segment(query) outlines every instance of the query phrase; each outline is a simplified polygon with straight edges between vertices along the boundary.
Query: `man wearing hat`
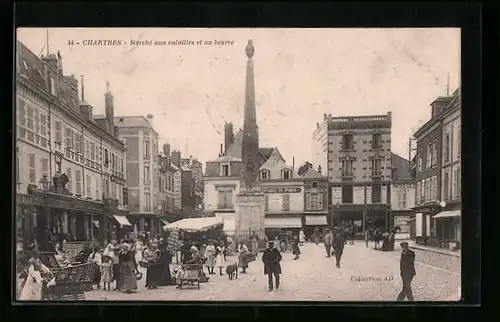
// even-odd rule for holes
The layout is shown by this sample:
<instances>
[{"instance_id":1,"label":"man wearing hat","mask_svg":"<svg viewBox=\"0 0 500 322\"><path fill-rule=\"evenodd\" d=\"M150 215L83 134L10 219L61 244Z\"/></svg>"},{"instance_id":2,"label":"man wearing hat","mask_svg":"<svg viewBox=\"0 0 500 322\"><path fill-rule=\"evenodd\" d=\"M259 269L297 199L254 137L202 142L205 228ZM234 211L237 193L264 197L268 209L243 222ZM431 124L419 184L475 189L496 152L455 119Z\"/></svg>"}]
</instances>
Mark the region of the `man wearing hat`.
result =
<instances>
[{"instance_id":1,"label":"man wearing hat","mask_svg":"<svg viewBox=\"0 0 500 322\"><path fill-rule=\"evenodd\" d=\"M403 287L397 298L397 301L403 301L407 297L411 301L415 300L412 293L411 284L413 278L416 274L414 263L415 259L415 253L409 249L409 246L407 242L401 242L400 245L402 250L401 254L400 265L400 272L402 280Z\"/></svg>"},{"instance_id":2,"label":"man wearing hat","mask_svg":"<svg viewBox=\"0 0 500 322\"><path fill-rule=\"evenodd\" d=\"M273 274L275 281L275 288L278 289L280 284L280 279L281 269L280 262L282 258L280 253L274 246L274 241L268 241L268 246L265 250L262 256L262 261L264 264L264 274L268 276L268 281L269 291L273 291Z\"/></svg>"}]
</instances>

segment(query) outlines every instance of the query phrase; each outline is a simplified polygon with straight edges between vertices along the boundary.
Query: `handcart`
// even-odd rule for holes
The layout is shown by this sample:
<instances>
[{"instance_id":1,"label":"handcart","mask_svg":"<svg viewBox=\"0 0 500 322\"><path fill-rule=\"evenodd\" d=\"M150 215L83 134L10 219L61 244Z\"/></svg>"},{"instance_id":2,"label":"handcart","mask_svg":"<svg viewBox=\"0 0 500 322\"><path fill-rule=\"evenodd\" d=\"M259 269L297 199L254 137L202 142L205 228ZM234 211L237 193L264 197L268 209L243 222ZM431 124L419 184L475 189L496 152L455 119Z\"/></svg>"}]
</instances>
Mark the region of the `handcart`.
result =
<instances>
[{"instance_id":1,"label":"handcart","mask_svg":"<svg viewBox=\"0 0 500 322\"><path fill-rule=\"evenodd\" d=\"M201 273L203 268L201 264L184 264L183 263L182 268L184 272L182 276L180 277L179 278L179 288L182 289L183 285L187 284L193 286L195 286L195 282L198 289L200 289L200 282L202 273L200 274Z\"/></svg>"}]
</instances>

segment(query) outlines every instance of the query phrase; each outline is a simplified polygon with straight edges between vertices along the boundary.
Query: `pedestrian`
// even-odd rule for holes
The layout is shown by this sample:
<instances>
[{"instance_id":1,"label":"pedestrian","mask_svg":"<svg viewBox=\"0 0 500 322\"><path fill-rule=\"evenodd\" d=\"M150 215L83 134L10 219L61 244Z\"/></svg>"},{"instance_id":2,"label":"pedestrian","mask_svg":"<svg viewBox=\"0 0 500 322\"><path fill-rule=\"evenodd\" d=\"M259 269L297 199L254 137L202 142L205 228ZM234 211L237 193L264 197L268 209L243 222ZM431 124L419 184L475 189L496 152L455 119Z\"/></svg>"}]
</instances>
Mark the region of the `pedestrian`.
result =
<instances>
[{"instance_id":1,"label":"pedestrian","mask_svg":"<svg viewBox=\"0 0 500 322\"><path fill-rule=\"evenodd\" d=\"M353 245L354 245L354 241L356 233L357 227L355 224L352 224L350 234L350 244Z\"/></svg>"},{"instance_id":2,"label":"pedestrian","mask_svg":"<svg viewBox=\"0 0 500 322\"><path fill-rule=\"evenodd\" d=\"M264 264L264 274L268 276L268 287L269 291L273 291L273 275L275 282L275 288L278 289L280 284L280 279L281 269L280 262L282 258L281 254L274 246L274 242L268 242L268 246L264 252L262 256L262 261Z\"/></svg>"},{"instance_id":3,"label":"pedestrian","mask_svg":"<svg viewBox=\"0 0 500 322\"><path fill-rule=\"evenodd\" d=\"M313 232L313 237L316 244L317 245L319 244L320 238L320 231L318 227L316 227Z\"/></svg>"},{"instance_id":4,"label":"pedestrian","mask_svg":"<svg viewBox=\"0 0 500 322\"><path fill-rule=\"evenodd\" d=\"M239 261L238 266L242 268L241 274L242 273L246 273L246 269L247 269L249 265L247 256L250 255L248 248L244 243L243 241L240 241L238 248L239 256Z\"/></svg>"},{"instance_id":5,"label":"pedestrian","mask_svg":"<svg viewBox=\"0 0 500 322\"><path fill-rule=\"evenodd\" d=\"M303 245L306 239L305 233L304 232L302 228L299 232L299 240L300 246L304 246Z\"/></svg>"},{"instance_id":6,"label":"pedestrian","mask_svg":"<svg viewBox=\"0 0 500 322\"><path fill-rule=\"evenodd\" d=\"M294 260L300 259L299 258L299 256L301 253L299 245L299 240L297 239L295 239L292 248L292 254L295 255Z\"/></svg>"},{"instance_id":7,"label":"pedestrian","mask_svg":"<svg viewBox=\"0 0 500 322\"><path fill-rule=\"evenodd\" d=\"M121 246L121 249L118 254L119 260L120 275L119 280L119 290L127 293L131 293L132 291L137 290L137 281L136 277L137 267L135 262L135 258L134 253L131 249L132 248L129 244L124 242Z\"/></svg>"},{"instance_id":8,"label":"pedestrian","mask_svg":"<svg viewBox=\"0 0 500 322\"><path fill-rule=\"evenodd\" d=\"M329 227L328 229L327 227L326 232L324 238L324 243L327 254L326 258L327 257L331 257L331 248L333 241L333 235Z\"/></svg>"},{"instance_id":9,"label":"pedestrian","mask_svg":"<svg viewBox=\"0 0 500 322\"><path fill-rule=\"evenodd\" d=\"M407 242L401 242L400 245L402 250L401 254L400 263L400 271L403 287L397 298L397 301L402 301L407 297L409 301L413 301L414 299L411 287L411 283L413 279L416 274L414 263L415 259L415 253L409 249L409 246Z\"/></svg>"},{"instance_id":10,"label":"pedestrian","mask_svg":"<svg viewBox=\"0 0 500 322\"><path fill-rule=\"evenodd\" d=\"M368 244L370 237L370 230L366 229L365 229L364 233L364 237L366 248L368 248Z\"/></svg>"},{"instance_id":11,"label":"pedestrian","mask_svg":"<svg viewBox=\"0 0 500 322\"><path fill-rule=\"evenodd\" d=\"M87 263L92 263L93 277L91 281L92 286L93 285L97 285L97 289L101 288L100 287L101 274L100 270L101 260L101 255L98 247L95 247L92 253L88 256Z\"/></svg>"},{"instance_id":12,"label":"pedestrian","mask_svg":"<svg viewBox=\"0 0 500 322\"><path fill-rule=\"evenodd\" d=\"M157 246L156 242L149 242L147 247L144 251L143 256L143 261L147 264L146 281L145 286L149 289L155 289L158 287L159 269L158 260L159 262L160 252Z\"/></svg>"},{"instance_id":13,"label":"pedestrian","mask_svg":"<svg viewBox=\"0 0 500 322\"><path fill-rule=\"evenodd\" d=\"M345 243L344 240L343 236L339 233L337 233L334 238L332 243L335 257L336 261L336 267L339 268L340 268L340 263L344 248Z\"/></svg>"},{"instance_id":14,"label":"pedestrian","mask_svg":"<svg viewBox=\"0 0 500 322\"><path fill-rule=\"evenodd\" d=\"M103 290L106 290L111 291L112 271L112 259L108 255L104 255L103 254L100 268L101 278L101 282L103 286Z\"/></svg>"},{"instance_id":15,"label":"pedestrian","mask_svg":"<svg viewBox=\"0 0 500 322\"><path fill-rule=\"evenodd\" d=\"M216 254L216 249L213 241L210 241L208 245L205 250L205 256L207 259L205 264L206 268L207 266L208 274L215 274L214 269L216 261L216 257L215 252Z\"/></svg>"},{"instance_id":16,"label":"pedestrian","mask_svg":"<svg viewBox=\"0 0 500 322\"><path fill-rule=\"evenodd\" d=\"M226 251L227 251L223 240L221 240L220 239L219 244L216 249L216 265L219 269L219 272L222 277L223 274L223 268L225 267L225 263Z\"/></svg>"},{"instance_id":17,"label":"pedestrian","mask_svg":"<svg viewBox=\"0 0 500 322\"><path fill-rule=\"evenodd\" d=\"M282 249L281 248L281 242L279 240L278 236L275 236L273 243L273 247L281 253Z\"/></svg>"},{"instance_id":18,"label":"pedestrian","mask_svg":"<svg viewBox=\"0 0 500 322\"><path fill-rule=\"evenodd\" d=\"M259 242L257 234L254 233L253 237L252 238L252 252L257 255L258 251L258 240Z\"/></svg>"},{"instance_id":19,"label":"pedestrian","mask_svg":"<svg viewBox=\"0 0 500 322\"><path fill-rule=\"evenodd\" d=\"M161 254L158 262L159 266L158 286L174 285L171 275L170 270L170 265L172 261L172 254L168 248L168 244L167 240L163 240L160 245Z\"/></svg>"}]
</instances>

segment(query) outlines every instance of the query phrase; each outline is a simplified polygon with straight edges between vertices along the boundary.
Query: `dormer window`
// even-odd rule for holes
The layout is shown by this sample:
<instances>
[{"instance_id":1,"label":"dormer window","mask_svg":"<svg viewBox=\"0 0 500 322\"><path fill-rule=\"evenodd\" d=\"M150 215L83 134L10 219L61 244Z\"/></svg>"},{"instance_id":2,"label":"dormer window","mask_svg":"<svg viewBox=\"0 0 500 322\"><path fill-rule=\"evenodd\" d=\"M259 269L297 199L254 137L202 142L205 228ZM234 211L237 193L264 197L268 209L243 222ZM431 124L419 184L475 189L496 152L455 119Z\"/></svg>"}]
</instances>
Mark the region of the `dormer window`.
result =
<instances>
[{"instance_id":1,"label":"dormer window","mask_svg":"<svg viewBox=\"0 0 500 322\"><path fill-rule=\"evenodd\" d=\"M271 179L270 178L270 172L267 170L262 170L260 173L260 179L265 180Z\"/></svg>"},{"instance_id":2,"label":"dormer window","mask_svg":"<svg viewBox=\"0 0 500 322\"><path fill-rule=\"evenodd\" d=\"M221 164L221 167L220 176L230 176L230 168L229 164Z\"/></svg>"},{"instance_id":3,"label":"dormer window","mask_svg":"<svg viewBox=\"0 0 500 322\"><path fill-rule=\"evenodd\" d=\"M291 170L287 169L283 169L285 170L282 170L282 179L286 180L291 179L292 175Z\"/></svg>"}]
</instances>

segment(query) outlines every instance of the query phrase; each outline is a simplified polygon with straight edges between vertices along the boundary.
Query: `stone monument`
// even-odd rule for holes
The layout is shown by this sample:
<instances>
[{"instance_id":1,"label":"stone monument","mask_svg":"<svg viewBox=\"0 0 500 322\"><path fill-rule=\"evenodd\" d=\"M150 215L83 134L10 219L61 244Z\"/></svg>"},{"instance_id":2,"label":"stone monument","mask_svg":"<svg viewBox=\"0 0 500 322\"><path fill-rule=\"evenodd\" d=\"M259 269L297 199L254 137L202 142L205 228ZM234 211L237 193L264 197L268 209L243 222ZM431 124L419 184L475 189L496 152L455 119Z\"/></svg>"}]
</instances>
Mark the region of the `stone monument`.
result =
<instances>
[{"instance_id":1,"label":"stone monument","mask_svg":"<svg viewBox=\"0 0 500 322\"><path fill-rule=\"evenodd\" d=\"M257 124L255 100L254 70L252 57L255 51L252 40L249 40L245 50L248 58L247 63L244 111L243 138L242 145L242 166L240 190L236 197L235 222L236 234L236 240L243 240L248 241L252 233L258 233L260 239L263 239L265 211L265 197L259 186L259 169L260 165L258 128Z\"/></svg>"}]
</instances>

